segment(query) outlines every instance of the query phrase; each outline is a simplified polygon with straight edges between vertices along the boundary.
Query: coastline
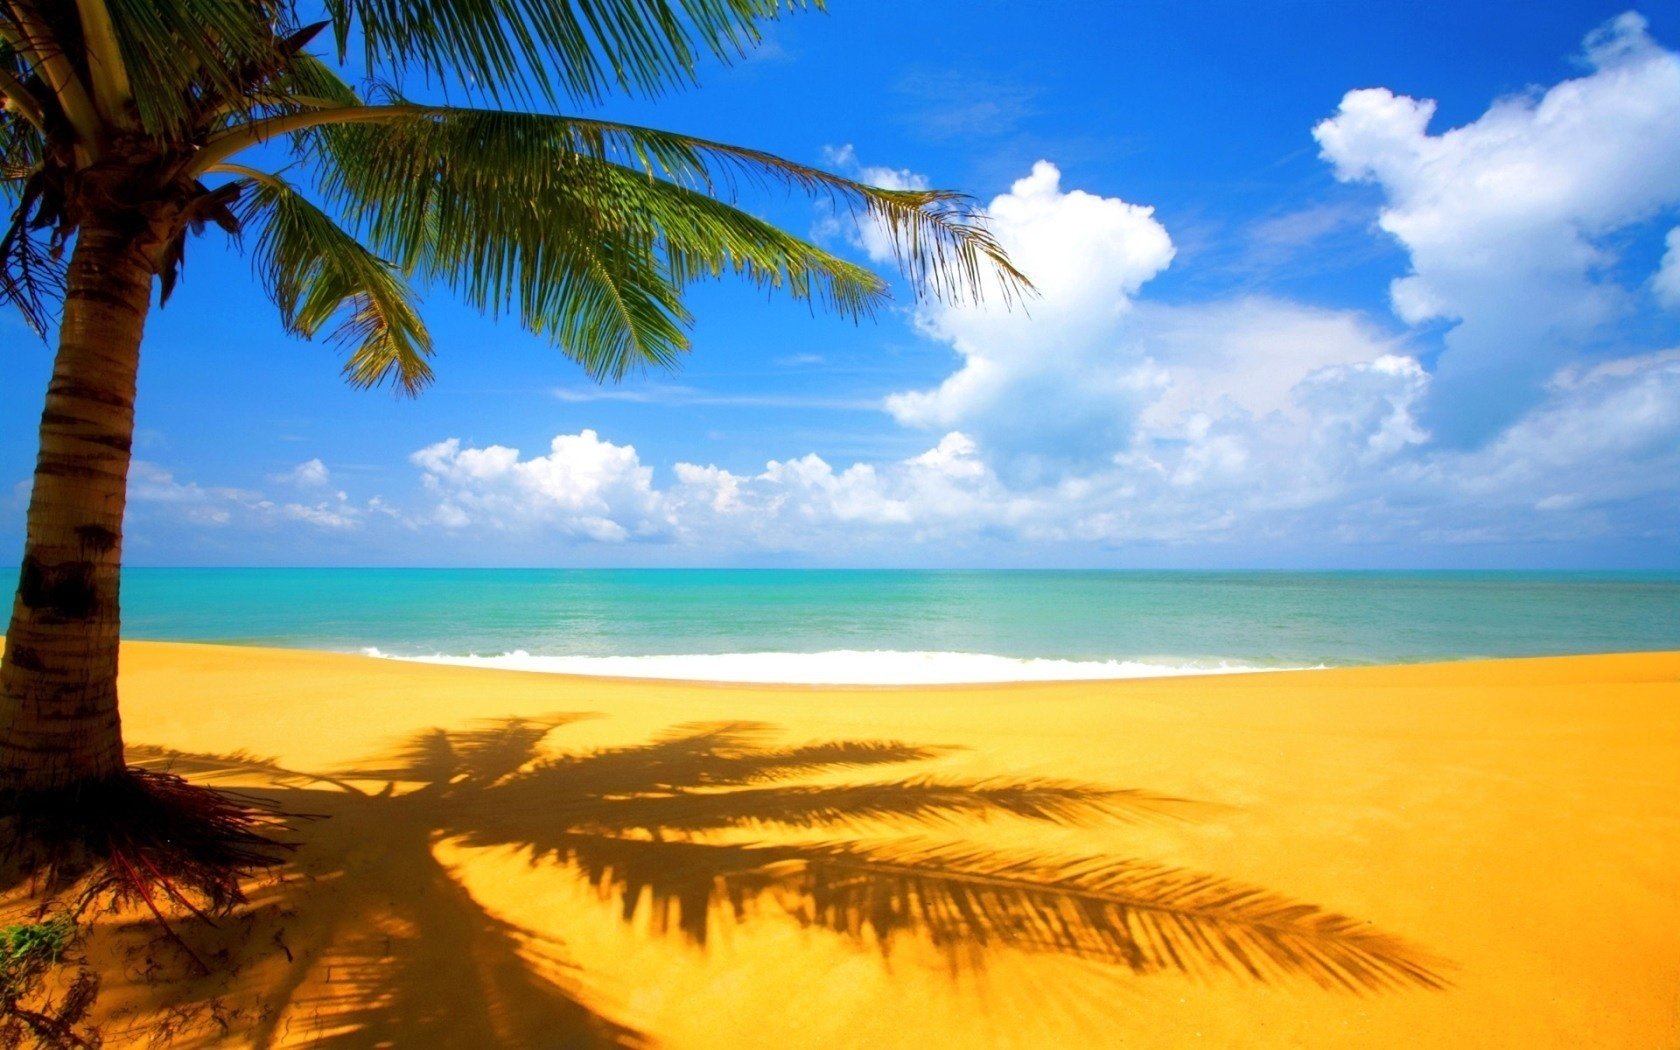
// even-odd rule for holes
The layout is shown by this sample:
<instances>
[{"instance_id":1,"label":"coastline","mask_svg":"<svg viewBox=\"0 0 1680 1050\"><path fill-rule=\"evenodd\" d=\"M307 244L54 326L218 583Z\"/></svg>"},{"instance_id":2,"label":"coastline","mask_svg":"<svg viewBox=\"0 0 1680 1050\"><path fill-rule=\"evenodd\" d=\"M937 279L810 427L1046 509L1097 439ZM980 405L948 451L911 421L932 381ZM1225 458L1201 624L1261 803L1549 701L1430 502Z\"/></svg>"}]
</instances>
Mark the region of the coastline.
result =
<instances>
[{"instance_id":1,"label":"coastline","mask_svg":"<svg viewBox=\"0 0 1680 1050\"><path fill-rule=\"evenodd\" d=\"M1438 963L1447 988L1336 993L1288 976L1260 982L1235 974L1135 973L1051 954L989 951L984 972L953 977L927 945L903 941L884 964L878 952L765 911L738 922L722 912L704 949L659 931L646 902L632 916L574 871L517 844L481 845L438 827L420 854L395 861L376 849L393 818L362 823L354 806L308 828L300 863L322 848L311 836L356 835L338 894L372 883L387 897L443 892L402 865L429 863L498 924L555 938L567 963L553 972L573 1000L663 1046L1186 1046L1664 1046L1677 1038L1673 991L1680 979L1680 652L1097 681L891 687L792 686L575 677L233 646L132 642L123 647L123 704L128 741L190 753L262 756L290 769L327 774L389 761L403 738L432 727L471 728L485 719L587 714L554 730L546 745L575 755L642 746L683 723L759 723L774 741L898 741L931 749L909 767L828 770L820 782L865 784L889 775L983 782L1022 777L1085 782L1189 801L1158 818L1041 821L956 814L918 824L859 818L827 830L757 821L737 831L743 842L806 841L824 833L872 843L911 836L995 850L1115 857L1215 874L1344 914L1404 940ZM447 1045L469 1035L487 992L449 969L449 956L473 956L472 929L415 925L442 897L410 914L347 915L330 897L298 906L276 929L297 959L290 965L262 944L199 990L245 1019L279 1011L288 1042L306 1042L345 1025L344 957L377 933L400 993L431 1004L428 1012L387 1017L402 1045ZM99 1004L113 1032L161 1016L160 992L115 968ZM553 1008L510 992L498 1024ZM123 940L107 922L89 950L116 962ZM297 790L248 773L222 782L252 790ZM269 990L289 975L299 981L282 1003ZM441 950L431 973L395 964L429 959ZM538 957L538 940L517 937L524 956ZM365 781L369 808L383 785Z\"/></svg>"},{"instance_id":2,"label":"coastline","mask_svg":"<svg viewBox=\"0 0 1680 1050\"><path fill-rule=\"evenodd\" d=\"M1193 660L1166 658L1079 660L936 651L850 650L627 656L547 656L518 651L491 656L425 655L394 655L369 647L358 655L409 662L597 678L785 686L869 686L893 689L949 685L984 685L1058 681L1097 682L1153 678L1324 669L1320 666L1266 666L1231 660Z\"/></svg>"}]
</instances>

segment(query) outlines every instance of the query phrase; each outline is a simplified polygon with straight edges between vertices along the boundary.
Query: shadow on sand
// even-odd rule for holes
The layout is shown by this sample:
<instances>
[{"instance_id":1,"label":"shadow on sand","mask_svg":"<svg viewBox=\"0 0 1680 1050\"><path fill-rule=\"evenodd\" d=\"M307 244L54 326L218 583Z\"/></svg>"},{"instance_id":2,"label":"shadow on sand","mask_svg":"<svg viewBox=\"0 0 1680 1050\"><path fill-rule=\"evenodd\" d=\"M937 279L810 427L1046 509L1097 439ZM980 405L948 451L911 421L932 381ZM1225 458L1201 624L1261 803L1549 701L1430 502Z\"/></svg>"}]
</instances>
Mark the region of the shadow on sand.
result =
<instances>
[{"instance_id":1,"label":"shadow on sand","mask_svg":"<svg viewBox=\"0 0 1680 1050\"><path fill-rule=\"evenodd\" d=\"M134 764L263 792L288 813L313 815L297 824L298 849L286 868L250 889L251 904L213 927L183 922L178 932L215 972L192 978L188 957L140 921L117 932L127 945L114 1011L147 1021L124 1035L179 1046L206 1045L233 1035L258 1047L297 1041L328 1047L459 1045L626 1047L648 1042L583 1000L563 944L551 933L517 928L487 911L433 854L438 842L519 848L535 863L587 880L626 922L643 912L653 928L703 947L714 925L777 912L885 952L903 937L938 947L954 970L981 966L997 950L1049 952L1093 960L1134 972L1228 973L1261 981L1292 979L1355 993L1444 986L1437 964L1413 947L1358 920L1216 876L1118 857L1008 853L930 838L964 817L1002 815L1069 826L1193 815L1193 804L1139 791L1044 779L959 780L904 775L866 782L824 783L824 774L924 762L947 750L882 740L779 745L772 727L754 723L690 723L640 745L582 752L550 750L550 735L583 715L553 715L431 730L361 768L306 774L248 755L199 755L141 746L130 750ZM887 826L916 832L916 840L883 841L860 832ZM756 843L778 829L799 831L797 841Z\"/></svg>"}]
</instances>

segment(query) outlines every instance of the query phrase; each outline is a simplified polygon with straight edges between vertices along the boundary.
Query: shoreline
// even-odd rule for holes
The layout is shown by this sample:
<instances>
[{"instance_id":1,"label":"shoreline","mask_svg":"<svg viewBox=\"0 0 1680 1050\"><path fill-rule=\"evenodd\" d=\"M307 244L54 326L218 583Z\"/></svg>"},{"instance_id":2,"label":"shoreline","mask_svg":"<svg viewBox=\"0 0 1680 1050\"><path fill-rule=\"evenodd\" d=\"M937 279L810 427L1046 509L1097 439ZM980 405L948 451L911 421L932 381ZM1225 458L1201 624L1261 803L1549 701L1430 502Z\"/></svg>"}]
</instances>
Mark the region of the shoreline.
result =
<instances>
[{"instance_id":1,"label":"shoreline","mask_svg":"<svg viewBox=\"0 0 1680 1050\"><path fill-rule=\"evenodd\" d=\"M417 1046L465 1045L502 1025L505 1045L571 1030L580 1007L670 1049L1079 1045L1106 1047L1618 1047L1674 1044L1680 957L1680 652L1554 657L1129 680L892 687L789 686L567 676L228 645L125 642L121 682L130 754L268 798L327 819L300 824L296 874L256 888L246 917L192 935L231 960L209 977L133 980L134 916L101 917L88 951L108 974L97 1008L115 1046L160 1021L203 1026L192 1046L217 1043L212 1001L237 1031L265 1016L278 1046L337 1036ZM1235 967L1141 972L1053 952L977 947L985 968L952 976L945 952L921 936L899 936L886 960L868 933L854 939L785 914L775 896L708 906L704 944L681 932L685 905L654 906L694 864L692 850L799 849L836 841L878 851L911 841L992 857L1088 857L1206 874L1333 913L1411 947L1445 983L1340 993L1288 969L1258 982ZM579 776L542 794L440 795L400 771L423 740L451 740L462 755L517 728ZM714 769L767 748L858 759L737 784L714 773L698 793L671 789L670 771L638 788L640 770ZM1005 785L1096 785L1137 801L1117 810L992 812L983 803ZM628 841L673 854L644 870L631 854L589 852L605 809L625 815ZM928 785L971 785L946 810L896 795ZM644 887L627 903L618 879Z\"/></svg>"},{"instance_id":2,"label":"shoreline","mask_svg":"<svg viewBox=\"0 0 1680 1050\"><path fill-rule=\"evenodd\" d=\"M1046 682L1110 682L1142 679L1325 669L1326 665L1266 667L1235 660L1154 658L1081 659L1053 657L1021 657L965 652L836 649L816 652L766 652L667 654L624 656L533 655L521 650L492 655L396 655L370 647L355 654L403 662L610 679L735 684L901 688Z\"/></svg>"},{"instance_id":3,"label":"shoreline","mask_svg":"<svg viewBox=\"0 0 1680 1050\"><path fill-rule=\"evenodd\" d=\"M537 654L518 649L493 654L391 653L370 645L354 649L272 645L220 640L126 639L124 645L204 647L262 653L294 653L566 678L681 685L896 689L1047 684L1098 685L1145 680L1457 666L1618 657L1657 657L1680 652L1680 648L1610 649L1600 651L1501 655L1474 654L1454 658L1267 664L1241 657L1028 657L964 651L861 650L705 652L622 655ZM883 678L879 672L854 670L857 663L872 661L900 670L917 665L916 670L951 671L953 677ZM790 667L806 663L810 669L785 678L766 677L761 667ZM1018 677L987 676L973 672L974 668L1006 668L1039 671ZM820 677L840 665L849 665L856 677ZM713 672L683 674L676 670ZM656 673L670 667L674 673Z\"/></svg>"}]
</instances>

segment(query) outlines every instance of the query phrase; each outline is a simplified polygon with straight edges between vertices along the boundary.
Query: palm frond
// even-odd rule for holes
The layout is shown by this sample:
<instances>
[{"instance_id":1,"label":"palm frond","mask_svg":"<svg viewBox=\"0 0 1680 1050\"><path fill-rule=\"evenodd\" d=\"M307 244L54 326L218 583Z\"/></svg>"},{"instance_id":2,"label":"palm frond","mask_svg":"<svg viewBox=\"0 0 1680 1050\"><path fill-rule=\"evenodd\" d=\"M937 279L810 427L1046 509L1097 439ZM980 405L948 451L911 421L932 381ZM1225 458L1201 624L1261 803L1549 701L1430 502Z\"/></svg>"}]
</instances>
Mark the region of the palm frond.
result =
<instances>
[{"instance_id":1,"label":"palm frond","mask_svg":"<svg viewBox=\"0 0 1680 1050\"><path fill-rule=\"evenodd\" d=\"M138 126L153 136L179 139L209 110L227 104L244 110L255 103L249 97L252 86L266 79L285 64L289 54L285 16L290 6L280 0L105 0Z\"/></svg>"},{"instance_id":2,"label":"palm frond","mask_svg":"<svg viewBox=\"0 0 1680 1050\"><path fill-rule=\"evenodd\" d=\"M570 0L458 0L446 4L416 5L386 0L327 0L341 60L359 33L366 66L375 74L394 75L410 70L497 99L538 95L552 101L558 91L582 100L597 101L611 91L653 93L692 82L699 60L707 54L726 61L747 52L761 40L761 24L788 10L822 6L822 0Z\"/></svg>"},{"instance_id":3,"label":"palm frond","mask_svg":"<svg viewBox=\"0 0 1680 1050\"><path fill-rule=\"evenodd\" d=\"M317 100L341 107L362 105L362 100L355 90L329 65L307 52L301 50L292 55L272 80L264 98L282 106L297 108L299 99Z\"/></svg>"},{"instance_id":4,"label":"palm frond","mask_svg":"<svg viewBox=\"0 0 1680 1050\"><path fill-rule=\"evenodd\" d=\"M29 81L40 84L36 99L43 104L45 123L68 129L67 141L74 142L85 157L87 148L101 139L101 121L89 91L82 26L75 6L70 3L41 4L33 0L9 0L0 11L0 32L29 69Z\"/></svg>"},{"instance_id":5,"label":"palm frond","mask_svg":"<svg viewBox=\"0 0 1680 1050\"><path fill-rule=\"evenodd\" d=\"M733 274L854 317L868 313L889 294L885 282L865 268L846 262L734 206L732 200L744 179L834 197L890 232L917 289L952 298L981 294L987 286L1016 292L1025 284L984 228L969 199L938 191L893 191L870 187L762 153L624 125L529 114L400 106L295 116L272 122L275 132L319 119L323 197L355 222L370 246L424 278L446 284L480 310L515 312L526 329L546 334L598 378L617 378L640 367L671 365L688 346L680 290L693 280Z\"/></svg>"},{"instance_id":6,"label":"palm frond","mask_svg":"<svg viewBox=\"0 0 1680 1050\"><path fill-rule=\"evenodd\" d=\"M46 108L40 95L25 82L31 78L30 70L8 42L0 37L0 103L0 125L27 124L33 134L39 136L47 126ZM7 136L15 133L7 130Z\"/></svg>"},{"instance_id":7,"label":"palm frond","mask_svg":"<svg viewBox=\"0 0 1680 1050\"><path fill-rule=\"evenodd\" d=\"M8 103L0 113L0 204L4 209L5 227L0 236L0 303L17 307L26 325L44 339L65 291L66 264L53 238L60 204L55 187L42 177L41 168L47 146L44 111L35 93L23 82L31 76L24 61L8 42L0 40L0 93Z\"/></svg>"},{"instance_id":8,"label":"palm frond","mask_svg":"<svg viewBox=\"0 0 1680 1050\"><path fill-rule=\"evenodd\" d=\"M256 270L278 306L287 330L310 338L335 317L340 319L330 338L351 350L343 370L348 381L361 388L391 382L402 392L414 394L431 379L431 340L417 312L415 295L395 266L376 256L290 185L271 175L253 179L241 206L241 226L258 231L254 252Z\"/></svg>"},{"instance_id":9,"label":"palm frond","mask_svg":"<svg viewBox=\"0 0 1680 1050\"><path fill-rule=\"evenodd\" d=\"M331 165L324 184L330 198L348 210L372 209L376 242L399 258L419 254L425 227L399 218L417 202L388 196L398 178L422 181L412 192L423 201L441 194L472 193L476 211L499 215L498 199L509 195L540 208L526 223L590 220L607 231L670 248L676 280L734 269L758 280L787 284L796 295L817 296L844 313L862 313L887 293L878 279L733 208L743 184L762 189L777 187L828 200L887 233L916 292L956 301L993 292L1009 300L1031 289L986 229L983 214L971 198L944 190L885 190L759 151L627 124L537 114L398 106L388 122L321 128ZM600 203L595 213L579 212L578 194L585 189Z\"/></svg>"},{"instance_id":10,"label":"palm frond","mask_svg":"<svg viewBox=\"0 0 1680 1050\"><path fill-rule=\"evenodd\" d=\"M779 186L826 200L852 213L860 222L875 223L888 238L916 293L953 301L979 298L990 291L1008 303L1033 291L1030 281L1015 267L987 229L984 213L976 200L964 194L934 189L885 189L756 150L634 125L591 119L537 117L543 121L563 120L579 151L590 156L612 160L687 187L735 199L743 182L762 189Z\"/></svg>"},{"instance_id":11,"label":"palm frond","mask_svg":"<svg viewBox=\"0 0 1680 1050\"><path fill-rule=\"evenodd\" d=\"M597 376L620 376L636 367L672 365L688 345L684 328L690 319L644 219L632 217L620 202L592 198L581 185L566 183L558 163L572 158L550 156L541 171L534 171L497 144L444 135L438 123L409 121L398 124L332 128L332 162L323 175L322 192L343 212L359 219L359 231L380 251L423 278L447 285L473 306L492 314L513 310L526 330L545 335Z\"/></svg>"},{"instance_id":12,"label":"palm frond","mask_svg":"<svg viewBox=\"0 0 1680 1050\"><path fill-rule=\"evenodd\" d=\"M8 304L16 308L27 326L37 335L45 338L56 320L58 306L66 290L67 262L51 231L41 229L40 213L46 189L36 178L27 177L15 183L7 179L8 194L16 203L4 233L0 235L0 304Z\"/></svg>"}]
</instances>

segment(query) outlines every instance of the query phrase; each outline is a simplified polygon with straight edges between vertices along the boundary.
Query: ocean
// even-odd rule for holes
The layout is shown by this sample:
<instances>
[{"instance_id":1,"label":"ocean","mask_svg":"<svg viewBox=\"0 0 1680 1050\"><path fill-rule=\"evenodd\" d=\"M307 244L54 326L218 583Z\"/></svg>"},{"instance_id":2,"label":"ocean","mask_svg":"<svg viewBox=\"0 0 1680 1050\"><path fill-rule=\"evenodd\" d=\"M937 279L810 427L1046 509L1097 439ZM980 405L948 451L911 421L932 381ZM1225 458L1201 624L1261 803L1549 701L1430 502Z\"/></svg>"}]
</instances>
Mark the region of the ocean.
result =
<instances>
[{"instance_id":1,"label":"ocean","mask_svg":"<svg viewBox=\"0 0 1680 1050\"><path fill-rule=\"evenodd\" d=\"M124 637L301 648L556 672L722 680L868 684L1111 678L1680 648L1680 574L1018 571L238 569L130 568L123 575Z\"/></svg>"}]
</instances>

